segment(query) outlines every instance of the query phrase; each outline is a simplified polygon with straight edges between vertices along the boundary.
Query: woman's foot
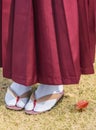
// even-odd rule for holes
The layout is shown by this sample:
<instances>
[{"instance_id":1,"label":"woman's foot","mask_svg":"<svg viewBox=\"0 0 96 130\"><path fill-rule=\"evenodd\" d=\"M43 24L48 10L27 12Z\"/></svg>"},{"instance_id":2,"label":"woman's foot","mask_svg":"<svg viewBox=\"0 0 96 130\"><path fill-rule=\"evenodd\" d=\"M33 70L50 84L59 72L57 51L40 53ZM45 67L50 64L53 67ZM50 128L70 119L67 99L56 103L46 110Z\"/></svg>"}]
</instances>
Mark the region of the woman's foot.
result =
<instances>
[{"instance_id":1,"label":"woman's foot","mask_svg":"<svg viewBox=\"0 0 96 130\"><path fill-rule=\"evenodd\" d=\"M32 92L31 93L32 88L30 86L26 86L13 82L9 88L8 88L6 93L5 98L6 107L10 109L17 110L22 110L25 106L28 101L30 96Z\"/></svg>"},{"instance_id":2,"label":"woman's foot","mask_svg":"<svg viewBox=\"0 0 96 130\"><path fill-rule=\"evenodd\" d=\"M41 84L41 86L40 84L34 94L32 94L28 102L25 107L25 112L28 114L36 114L44 112L50 110L53 106L54 108L54 106L58 101L64 94L63 87L63 85L45 85Z\"/></svg>"}]
</instances>

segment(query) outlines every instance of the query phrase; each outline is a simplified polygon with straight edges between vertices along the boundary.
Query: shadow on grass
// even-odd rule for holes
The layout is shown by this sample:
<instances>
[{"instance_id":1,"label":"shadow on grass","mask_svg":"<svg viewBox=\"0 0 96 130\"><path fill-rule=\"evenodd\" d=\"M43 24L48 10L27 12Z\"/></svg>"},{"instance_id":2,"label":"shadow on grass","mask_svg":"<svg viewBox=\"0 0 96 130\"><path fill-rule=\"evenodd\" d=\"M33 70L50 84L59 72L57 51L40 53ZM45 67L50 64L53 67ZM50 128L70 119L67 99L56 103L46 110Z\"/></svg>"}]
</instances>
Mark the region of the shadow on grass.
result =
<instances>
[{"instance_id":1,"label":"shadow on grass","mask_svg":"<svg viewBox=\"0 0 96 130\"><path fill-rule=\"evenodd\" d=\"M4 99L7 87L0 87L0 106L5 104Z\"/></svg>"}]
</instances>

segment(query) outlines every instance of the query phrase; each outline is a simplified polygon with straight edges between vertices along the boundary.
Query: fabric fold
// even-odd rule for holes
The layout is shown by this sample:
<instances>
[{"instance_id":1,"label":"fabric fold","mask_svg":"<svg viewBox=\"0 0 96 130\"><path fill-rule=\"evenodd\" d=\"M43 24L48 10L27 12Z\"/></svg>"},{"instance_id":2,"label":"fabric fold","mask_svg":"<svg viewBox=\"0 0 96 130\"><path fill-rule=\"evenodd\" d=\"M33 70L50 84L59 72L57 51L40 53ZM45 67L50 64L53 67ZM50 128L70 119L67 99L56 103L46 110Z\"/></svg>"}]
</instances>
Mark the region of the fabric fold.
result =
<instances>
[{"instance_id":1,"label":"fabric fold","mask_svg":"<svg viewBox=\"0 0 96 130\"><path fill-rule=\"evenodd\" d=\"M74 84L79 83L79 81L81 74L91 74L95 72L93 66L95 51L94 52L95 46L95 30L94 32L95 27L94 20L95 22L94 7L94 0L88 1L90 0L70 0L70 4L67 0L47 0L49 1L41 0L27 0L29 1L23 0L4 0L2 8L2 19L3 23L2 28L3 28L2 33L2 39L3 57L1 61L3 61L3 73L4 77L10 78L16 82L26 85L31 85L35 83L52 84Z\"/></svg>"}]
</instances>

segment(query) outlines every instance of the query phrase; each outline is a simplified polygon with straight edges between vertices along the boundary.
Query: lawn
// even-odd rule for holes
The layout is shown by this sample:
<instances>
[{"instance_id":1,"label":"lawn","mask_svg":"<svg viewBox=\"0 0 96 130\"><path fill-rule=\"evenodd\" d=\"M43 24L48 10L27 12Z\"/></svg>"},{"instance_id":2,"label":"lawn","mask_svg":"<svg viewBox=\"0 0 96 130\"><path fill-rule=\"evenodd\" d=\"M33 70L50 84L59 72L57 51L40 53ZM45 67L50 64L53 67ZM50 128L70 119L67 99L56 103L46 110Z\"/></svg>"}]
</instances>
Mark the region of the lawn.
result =
<instances>
[{"instance_id":1,"label":"lawn","mask_svg":"<svg viewBox=\"0 0 96 130\"><path fill-rule=\"evenodd\" d=\"M42 114L38 115L30 115L30 116L25 114L24 111L16 112L18 111L11 111L5 108L4 100L4 96L6 92L7 87L10 85L12 81L4 78L2 76L2 70L0 70L0 130L96 130L96 74L92 75L82 76L79 85L72 85L64 86L65 90L65 94L64 98L60 100L60 101L52 110ZM87 100L89 103L88 107L83 111L81 112L77 110L76 111L75 104L81 100ZM96 64L94 66L96 69ZM33 87L36 88L36 86Z\"/></svg>"}]
</instances>

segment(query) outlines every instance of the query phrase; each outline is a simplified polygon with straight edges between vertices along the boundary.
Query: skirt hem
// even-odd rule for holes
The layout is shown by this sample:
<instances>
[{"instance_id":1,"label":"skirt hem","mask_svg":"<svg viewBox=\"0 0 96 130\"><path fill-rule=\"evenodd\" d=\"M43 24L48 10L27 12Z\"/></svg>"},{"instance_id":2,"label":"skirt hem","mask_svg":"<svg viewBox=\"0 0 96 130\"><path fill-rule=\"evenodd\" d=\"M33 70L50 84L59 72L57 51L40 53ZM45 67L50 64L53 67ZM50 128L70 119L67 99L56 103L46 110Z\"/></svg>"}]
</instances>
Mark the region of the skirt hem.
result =
<instances>
[{"instance_id":1,"label":"skirt hem","mask_svg":"<svg viewBox=\"0 0 96 130\"><path fill-rule=\"evenodd\" d=\"M29 80L26 81L26 78L22 78L20 76L16 76L12 75L11 74L7 72L6 74L4 71L3 75L4 77L12 80L18 83L28 86L34 85L34 84L38 83L50 85L59 85L64 84L65 85L74 84L78 84L80 79L80 76L81 74L77 76L73 76L67 77L66 78L62 76L62 79L58 77L59 78L54 77L56 78L52 77L54 78L50 77L44 77L40 76L43 78L38 77L40 78L38 80L37 77L31 78L29 79L27 76L27 80L28 78ZM94 72L92 71L90 74L91 74Z\"/></svg>"}]
</instances>

